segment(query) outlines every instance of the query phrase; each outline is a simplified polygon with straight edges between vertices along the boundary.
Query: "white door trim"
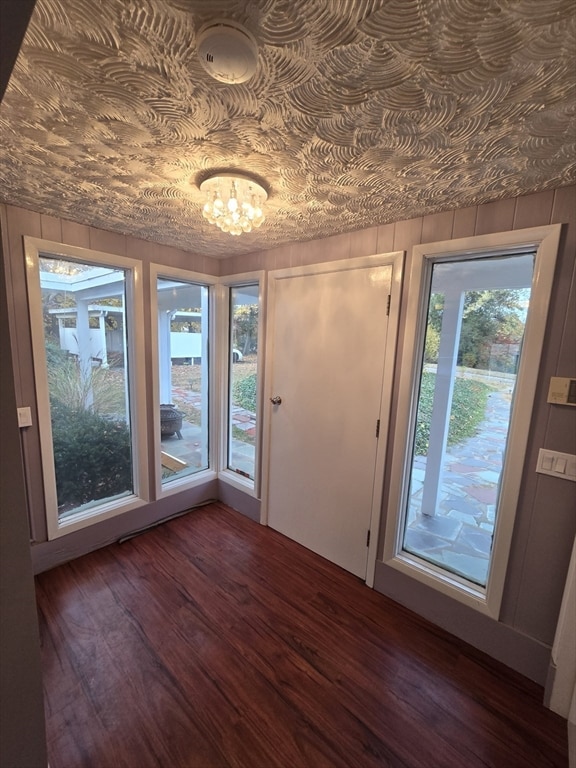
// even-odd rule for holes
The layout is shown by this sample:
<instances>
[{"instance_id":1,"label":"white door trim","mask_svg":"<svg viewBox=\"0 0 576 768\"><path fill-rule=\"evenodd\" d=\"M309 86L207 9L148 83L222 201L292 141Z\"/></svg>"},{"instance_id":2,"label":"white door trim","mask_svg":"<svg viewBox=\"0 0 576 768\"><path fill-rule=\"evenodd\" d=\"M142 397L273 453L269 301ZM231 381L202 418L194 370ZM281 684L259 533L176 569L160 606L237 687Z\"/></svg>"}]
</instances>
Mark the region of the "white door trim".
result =
<instances>
[{"instance_id":1,"label":"white door trim","mask_svg":"<svg viewBox=\"0 0 576 768\"><path fill-rule=\"evenodd\" d=\"M390 311L386 336L383 384L380 406L380 437L377 447L371 508L371 536L368 550L366 584L373 587L382 505L384 470L386 463L387 436L390 420L390 412L399 316L404 255L403 251L388 253L270 271L268 275L266 316L267 320L263 424L262 501L260 523L268 525L268 509L270 464L271 410L268 406L269 400L275 394L271 391L272 381L273 347L275 332L275 284L282 279L379 266L392 267L390 294Z\"/></svg>"}]
</instances>

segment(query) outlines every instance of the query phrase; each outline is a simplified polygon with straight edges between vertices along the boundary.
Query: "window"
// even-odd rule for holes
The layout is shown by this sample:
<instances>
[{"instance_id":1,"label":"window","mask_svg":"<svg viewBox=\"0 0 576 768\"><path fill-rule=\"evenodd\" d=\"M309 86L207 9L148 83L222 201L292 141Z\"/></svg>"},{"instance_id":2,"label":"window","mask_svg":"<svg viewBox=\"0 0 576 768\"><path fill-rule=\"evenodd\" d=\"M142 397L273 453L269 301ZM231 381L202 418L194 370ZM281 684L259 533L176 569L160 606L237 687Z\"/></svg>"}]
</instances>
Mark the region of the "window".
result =
<instances>
[{"instance_id":1,"label":"window","mask_svg":"<svg viewBox=\"0 0 576 768\"><path fill-rule=\"evenodd\" d=\"M227 468L240 475L254 481L256 462L255 457L257 429L257 374L258 352L259 289L257 284L230 287L229 369L228 432Z\"/></svg>"},{"instance_id":2,"label":"window","mask_svg":"<svg viewBox=\"0 0 576 768\"><path fill-rule=\"evenodd\" d=\"M210 288L208 284L194 281L190 273L154 266L152 278L155 287L156 309L155 348L156 355L155 400L157 432L157 469L158 487L164 490L181 489L182 481L187 481L210 469L210 382L211 378L210 357Z\"/></svg>"},{"instance_id":3,"label":"window","mask_svg":"<svg viewBox=\"0 0 576 768\"><path fill-rule=\"evenodd\" d=\"M221 477L253 495L257 495L259 468L259 435L260 431L259 416L260 404L259 353L262 340L262 315L261 274L248 274L234 277L234 282L222 285L220 297L222 304L222 325L227 336L225 347L227 351L221 358L223 365L222 388L223 406L221 411L222 419Z\"/></svg>"},{"instance_id":4,"label":"window","mask_svg":"<svg viewBox=\"0 0 576 768\"><path fill-rule=\"evenodd\" d=\"M406 354L411 363L404 369L394 450L392 500L397 516L388 520L385 550L385 562L493 615L498 613L510 543L553 272L559 226L415 248L409 307L418 320L412 334L407 328Z\"/></svg>"},{"instance_id":5,"label":"window","mask_svg":"<svg viewBox=\"0 0 576 768\"><path fill-rule=\"evenodd\" d=\"M26 246L31 317L49 538L127 509L147 497L147 486L141 463L146 447L138 424L135 366L135 315L141 304L135 297L133 286L136 263L88 251L57 246L58 252L51 252L49 244L27 238Z\"/></svg>"}]
</instances>

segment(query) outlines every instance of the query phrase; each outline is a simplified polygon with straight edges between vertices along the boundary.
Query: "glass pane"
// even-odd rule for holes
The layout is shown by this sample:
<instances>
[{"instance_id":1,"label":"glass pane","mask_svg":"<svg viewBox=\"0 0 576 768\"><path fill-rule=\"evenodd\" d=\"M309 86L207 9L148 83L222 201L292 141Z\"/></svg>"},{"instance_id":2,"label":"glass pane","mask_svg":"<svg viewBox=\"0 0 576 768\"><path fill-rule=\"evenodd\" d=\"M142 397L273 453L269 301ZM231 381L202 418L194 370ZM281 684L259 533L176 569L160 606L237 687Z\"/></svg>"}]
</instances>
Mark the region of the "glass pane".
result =
<instances>
[{"instance_id":1,"label":"glass pane","mask_svg":"<svg viewBox=\"0 0 576 768\"><path fill-rule=\"evenodd\" d=\"M125 311L125 270L42 256L39 261L47 372L59 519L68 518L75 513L132 494L134 490L127 363L127 335Z\"/></svg>"},{"instance_id":2,"label":"glass pane","mask_svg":"<svg viewBox=\"0 0 576 768\"><path fill-rule=\"evenodd\" d=\"M255 453L257 418L257 366L258 344L258 316L259 312L258 295L258 284L230 288L230 342L229 383L230 390L228 419L229 427L228 454L228 468L241 475L253 480L255 476Z\"/></svg>"},{"instance_id":3,"label":"glass pane","mask_svg":"<svg viewBox=\"0 0 576 768\"><path fill-rule=\"evenodd\" d=\"M209 378L208 351L208 287L193 283L165 278L157 278L158 313L158 344L160 400L161 448L160 460L163 485L208 468L209 464L208 423L208 400Z\"/></svg>"},{"instance_id":4,"label":"glass pane","mask_svg":"<svg viewBox=\"0 0 576 768\"><path fill-rule=\"evenodd\" d=\"M530 297L533 259L531 255L440 263L433 267L412 457L403 550L484 587L487 582L498 503L520 352Z\"/></svg>"}]
</instances>

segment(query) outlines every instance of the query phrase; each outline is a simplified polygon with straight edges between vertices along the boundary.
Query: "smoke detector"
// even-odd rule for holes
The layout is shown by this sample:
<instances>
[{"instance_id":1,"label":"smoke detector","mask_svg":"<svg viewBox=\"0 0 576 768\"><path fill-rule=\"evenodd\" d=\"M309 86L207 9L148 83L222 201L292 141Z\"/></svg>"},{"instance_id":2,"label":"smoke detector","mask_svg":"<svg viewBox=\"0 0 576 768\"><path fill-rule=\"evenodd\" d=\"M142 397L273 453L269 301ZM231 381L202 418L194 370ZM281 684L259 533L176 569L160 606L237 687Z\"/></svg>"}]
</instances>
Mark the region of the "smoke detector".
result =
<instances>
[{"instance_id":1,"label":"smoke detector","mask_svg":"<svg viewBox=\"0 0 576 768\"><path fill-rule=\"evenodd\" d=\"M253 76L257 68L258 50L256 40L240 23L229 21L214 21L200 28L197 37L197 50L200 62L209 75L218 81L230 84L245 82Z\"/></svg>"}]
</instances>

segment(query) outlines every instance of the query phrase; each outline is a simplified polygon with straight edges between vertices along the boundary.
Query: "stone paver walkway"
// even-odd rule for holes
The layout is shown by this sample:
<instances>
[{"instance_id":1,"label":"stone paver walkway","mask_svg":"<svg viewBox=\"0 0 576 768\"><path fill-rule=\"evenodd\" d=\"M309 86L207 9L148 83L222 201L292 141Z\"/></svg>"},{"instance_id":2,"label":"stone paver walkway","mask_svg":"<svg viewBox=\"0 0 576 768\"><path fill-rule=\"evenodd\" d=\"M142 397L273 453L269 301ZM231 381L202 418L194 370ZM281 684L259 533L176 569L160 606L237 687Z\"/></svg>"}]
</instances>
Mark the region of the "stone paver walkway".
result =
<instances>
[{"instance_id":1,"label":"stone paver walkway","mask_svg":"<svg viewBox=\"0 0 576 768\"><path fill-rule=\"evenodd\" d=\"M168 453L187 462L189 466L188 471L184 470L178 476L202 469L201 444L201 428L184 419L181 432L182 441L175 436L162 439L162 449ZM245 476L252 476L254 472L255 456L255 445L232 438L232 462L235 469ZM232 424L250 437L255 437L256 431L256 415L240 407L234 407L232 411ZM179 387L172 387L173 402L177 405L182 404L190 405L199 412L201 409L201 394Z\"/></svg>"},{"instance_id":2,"label":"stone paver walkway","mask_svg":"<svg viewBox=\"0 0 576 768\"><path fill-rule=\"evenodd\" d=\"M444 460L440 505L434 517L424 515L419 512L427 457L415 457L410 499L410 508L405 539L405 549L485 586L490 557L500 476L503 464L512 396L506 391L495 391L489 394L485 419L479 427L477 435L448 450Z\"/></svg>"}]
</instances>

